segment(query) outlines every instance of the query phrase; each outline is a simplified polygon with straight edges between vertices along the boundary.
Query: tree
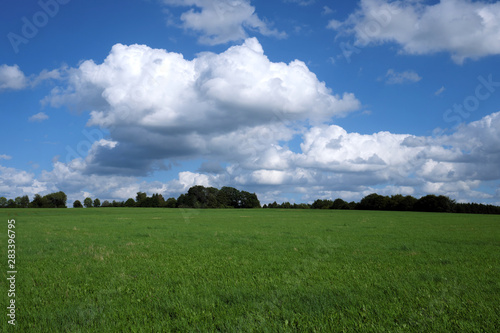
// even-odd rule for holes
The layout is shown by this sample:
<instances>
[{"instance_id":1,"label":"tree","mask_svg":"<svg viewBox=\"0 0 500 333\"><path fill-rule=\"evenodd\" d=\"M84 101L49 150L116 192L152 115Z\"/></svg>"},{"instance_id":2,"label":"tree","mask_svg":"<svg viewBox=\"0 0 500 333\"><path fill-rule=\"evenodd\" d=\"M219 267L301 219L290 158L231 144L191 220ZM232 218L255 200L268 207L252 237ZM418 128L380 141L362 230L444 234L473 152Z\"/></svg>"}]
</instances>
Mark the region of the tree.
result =
<instances>
[{"instance_id":1,"label":"tree","mask_svg":"<svg viewBox=\"0 0 500 333\"><path fill-rule=\"evenodd\" d=\"M317 199L317 200L313 202L312 207L314 209L329 209L332 207L333 203L333 201L329 200L325 200Z\"/></svg>"},{"instance_id":2,"label":"tree","mask_svg":"<svg viewBox=\"0 0 500 333\"><path fill-rule=\"evenodd\" d=\"M164 205L164 207L169 208L174 208L176 207L177 201L175 198L172 197L167 199Z\"/></svg>"},{"instance_id":3,"label":"tree","mask_svg":"<svg viewBox=\"0 0 500 333\"><path fill-rule=\"evenodd\" d=\"M102 203L101 207L110 207L111 205L109 201L107 200L106 200Z\"/></svg>"},{"instance_id":4,"label":"tree","mask_svg":"<svg viewBox=\"0 0 500 333\"><path fill-rule=\"evenodd\" d=\"M21 197L16 197L14 201L15 203L15 207L18 208L28 208L29 204L29 197L26 195Z\"/></svg>"},{"instance_id":5,"label":"tree","mask_svg":"<svg viewBox=\"0 0 500 333\"><path fill-rule=\"evenodd\" d=\"M8 202L6 198L4 197L0 197L0 208L5 208L7 206L7 202Z\"/></svg>"},{"instance_id":6,"label":"tree","mask_svg":"<svg viewBox=\"0 0 500 333\"><path fill-rule=\"evenodd\" d=\"M178 198L177 200L176 207L181 208L188 208L189 206L187 204L186 196L185 194L181 194Z\"/></svg>"},{"instance_id":7,"label":"tree","mask_svg":"<svg viewBox=\"0 0 500 333\"><path fill-rule=\"evenodd\" d=\"M25 195L21 197L20 203L20 207L23 208L27 208L29 207L29 203L30 203L28 195Z\"/></svg>"},{"instance_id":8,"label":"tree","mask_svg":"<svg viewBox=\"0 0 500 333\"><path fill-rule=\"evenodd\" d=\"M48 205L51 208L67 208L66 205L67 197L65 193L61 191L55 193L51 193L45 196L44 198L46 198Z\"/></svg>"},{"instance_id":9,"label":"tree","mask_svg":"<svg viewBox=\"0 0 500 333\"><path fill-rule=\"evenodd\" d=\"M141 206L142 202L146 200L147 198L147 194L144 192L137 192L136 199L137 206Z\"/></svg>"},{"instance_id":10,"label":"tree","mask_svg":"<svg viewBox=\"0 0 500 333\"><path fill-rule=\"evenodd\" d=\"M89 197L88 197L84 199L84 206L87 208L91 208L93 205L92 199Z\"/></svg>"},{"instance_id":11,"label":"tree","mask_svg":"<svg viewBox=\"0 0 500 333\"><path fill-rule=\"evenodd\" d=\"M337 198L337 199L333 201L332 206L329 208L334 209L339 209L346 210L350 209L349 204L345 201L339 198Z\"/></svg>"},{"instance_id":12,"label":"tree","mask_svg":"<svg viewBox=\"0 0 500 333\"><path fill-rule=\"evenodd\" d=\"M373 193L369 195L368 195L361 200L359 204L359 209L364 210L384 210L388 207L389 198L381 195L378 195L377 193Z\"/></svg>"},{"instance_id":13,"label":"tree","mask_svg":"<svg viewBox=\"0 0 500 333\"><path fill-rule=\"evenodd\" d=\"M151 198L147 198L146 203L148 204L145 206L150 207L162 207L165 201L162 195L155 193L157 194L153 194Z\"/></svg>"},{"instance_id":14,"label":"tree","mask_svg":"<svg viewBox=\"0 0 500 333\"><path fill-rule=\"evenodd\" d=\"M240 193L239 206L241 208L260 208L261 206L259 201L255 193L250 193L245 191L241 191Z\"/></svg>"},{"instance_id":15,"label":"tree","mask_svg":"<svg viewBox=\"0 0 500 333\"><path fill-rule=\"evenodd\" d=\"M128 207L135 207L136 203L134 200L135 199L130 198L125 202L125 206Z\"/></svg>"},{"instance_id":16,"label":"tree","mask_svg":"<svg viewBox=\"0 0 500 333\"><path fill-rule=\"evenodd\" d=\"M97 198L96 198L93 203L93 206L96 207L100 207L101 205L101 203L99 199Z\"/></svg>"},{"instance_id":17,"label":"tree","mask_svg":"<svg viewBox=\"0 0 500 333\"><path fill-rule=\"evenodd\" d=\"M78 200L76 200L75 202L74 200L73 207L74 208L83 208L83 207L82 203Z\"/></svg>"},{"instance_id":18,"label":"tree","mask_svg":"<svg viewBox=\"0 0 500 333\"><path fill-rule=\"evenodd\" d=\"M442 195L438 196L434 195L427 195L419 199L418 199L414 206L415 210L419 211L432 212L453 212L454 210L455 202L448 197Z\"/></svg>"},{"instance_id":19,"label":"tree","mask_svg":"<svg viewBox=\"0 0 500 333\"><path fill-rule=\"evenodd\" d=\"M414 204L416 203L417 199L411 196L404 196L399 194L397 195L392 195L389 201L390 203L390 210L403 211L410 211L414 209Z\"/></svg>"},{"instance_id":20,"label":"tree","mask_svg":"<svg viewBox=\"0 0 500 333\"><path fill-rule=\"evenodd\" d=\"M40 194L35 194L33 201L30 203L30 207L35 208L46 208L49 204L46 198L41 196Z\"/></svg>"},{"instance_id":21,"label":"tree","mask_svg":"<svg viewBox=\"0 0 500 333\"><path fill-rule=\"evenodd\" d=\"M222 187L217 194L217 200L221 206L222 207L230 207L239 208L240 206L240 201L241 199L239 190L236 189L232 187Z\"/></svg>"}]
</instances>

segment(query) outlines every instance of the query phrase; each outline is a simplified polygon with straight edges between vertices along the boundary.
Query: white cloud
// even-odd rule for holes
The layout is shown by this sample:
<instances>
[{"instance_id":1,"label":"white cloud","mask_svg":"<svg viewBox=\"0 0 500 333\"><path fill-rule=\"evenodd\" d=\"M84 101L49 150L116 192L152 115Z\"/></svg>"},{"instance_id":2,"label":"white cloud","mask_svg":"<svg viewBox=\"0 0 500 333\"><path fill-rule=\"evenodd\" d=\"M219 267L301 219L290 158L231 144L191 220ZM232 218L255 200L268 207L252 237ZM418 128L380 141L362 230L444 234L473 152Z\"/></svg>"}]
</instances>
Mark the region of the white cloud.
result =
<instances>
[{"instance_id":1,"label":"white cloud","mask_svg":"<svg viewBox=\"0 0 500 333\"><path fill-rule=\"evenodd\" d=\"M334 9L333 11L329 6L324 6L323 8L322 15L328 15L334 13Z\"/></svg>"},{"instance_id":2,"label":"white cloud","mask_svg":"<svg viewBox=\"0 0 500 333\"><path fill-rule=\"evenodd\" d=\"M438 96L442 94L446 89L443 85L442 87L437 90L434 94L436 96Z\"/></svg>"},{"instance_id":3,"label":"white cloud","mask_svg":"<svg viewBox=\"0 0 500 333\"><path fill-rule=\"evenodd\" d=\"M301 6L308 6L313 4L317 1L315 0L284 0L285 3L293 3L297 4Z\"/></svg>"},{"instance_id":4,"label":"white cloud","mask_svg":"<svg viewBox=\"0 0 500 333\"><path fill-rule=\"evenodd\" d=\"M9 66L9 65L4 64L0 66L0 93L4 90L22 90L31 87L31 88L35 87L45 81L50 80L63 80L66 69L68 68L64 67L50 71L43 69L38 75L34 75L26 76L22 70L20 69L18 65Z\"/></svg>"},{"instance_id":5,"label":"white cloud","mask_svg":"<svg viewBox=\"0 0 500 333\"><path fill-rule=\"evenodd\" d=\"M4 154L0 154L0 160L5 159L3 160L8 160L12 159L12 157L8 155Z\"/></svg>"},{"instance_id":6,"label":"white cloud","mask_svg":"<svg viewBox=\"0 0 500 333\"><path fill-rule=\"evenodd\" d=\"M438 3L431 5L427 5L420 1L361 0L360 8L349 17L342 25L341 32L356 35L356 45L380 44L390 42L395 42L400 45L405 53L412 54L430 54L438 52L449 52L456 63L460 64L467 59L476 59L490 55L500 55L500 2L493 3L482 1L458 0L442 0Z\"/></svg>"},{"instance_id":7,"label":"white cloud","mask_svg":"<svg viewBox=\"0 0 500 333\"><path fill-rule=\"evenodd\" d=\"M498 201L498 188L500 157L500 111L463 126L450 135L431 137L416 137L411 135L382 132L367 134L352 133L336 125L318 125L303 131L300 152L293 152L285 146L263 144L274 140L269 137L260 142L258 136L266 136L263 127L241 135L249 140L248 146L242 145L243 152L239 155L234 155L233 160L223 160L226 167L219 166L216 172L180 172L176 179L165 182L154 181L150 182L142 181L136 177L128 177L110 173L102 175L88 173L91 154L85 159L77 158L66 164L55 160L51 171L42 171L40 176L22 170L0 166L0 193L10 198L25 194L46 193L61 190L68 194L69 200L82 199L87 196L110 200L126 200L140 191L150 194L161 193L164 197L177 196L195 185L220 187L232 186L258 193L262 203L281 199L287 202L287 193L300 195L300 201L312 201L318 198L342 198L347 201L358 200L373 192L385 195L399 194L419 196L431 193L447 195L459 201L489 202L494 203ZM110 140L102 139L95 142L92 149L116 149L119 144ZM232 136L229 141L245 142ZM219 150L226 144L221 140ZM254 150L248 148L255 144Z\"/></svg>"},{"instance_id":8,"label":"white cloud","mask_svg":"<svg viewBox=\"0 0 500 333\"><path fill-rule=\"evenodd\" d=\"M327 27L327 28L335 30L337 30L342 27L343 23L342 22L335 19L331 19L328 24Z\"/></svg>"},{"instance_id":9,"label":"white cloud","mask_svg":"<svg viewBox=\"0 0 500 333\"><path fill-rule=\"evenodd\" d=\"M359 109L360 103L352 93L335 94L309 70L303 62L296 60L288 64L270 62L256 38L249 38L242 45L234 46L221 54L203 53L192 60L185 60L182 55L140 45L125 46L117 43L103 64L96 64L92 61L85 61L78 68L70 70L68 86L54 89L45 101L55 106L67 105L82 109L92 110L89 124L110 129L111 140L118 142L114 147L95 146L88 160L93 173L121 172L131 174L143 174L155 168L164 168L161 160L205 156L233 160L249 154L255 157L260 148L284 140L289 140L296 131L295 126L304 121L323 122Z\"/></svg>"},{"instance_id":10,"label":"white cloud","mask_svg":"<svg viewBox=\"0 0 500 333\"><path fill-rule=\"evenodd\" d=\"M45 69L41 71L38 75L30 77L31 81L30 83L32 87L34 87L40 84L45 81L51 80L60 81L58 80L63 80L66 73L67 67L63 67L61 68L49 71Z\"/></svg>"},{"instance_id":11,"label":"white cloud","mask_svg":"<svg viewBox=\"0 0 500 333\"><path fill-rule=\"evenodd\" d=\"M389 69L386 74L385 77L385 82L388 84L395 84L414 83L420 81L422 78L415 72L410 70L402 72L397 72L393 69Z\"/></svg>"},{"instance_id":12,"label":"white cloud","mask_svg":"<svg viewBox=\"0 0 500 333\"><path fill-rule=\"evenodd\" d=\"M28 85L28 80L24 73L20 70L18 65L10 66L4 64L0 66L0 92L4 90L20 90L26 88Z\"/></svg>"},{"instance_id":13,"label":"white cloud","mask_svg":"<svg viewBox=\"0 0 500 333\"><path fill-rule=\"evenodd\" d=\"M275 29L271 29L265 22L261 20L255 12L255 7L251 6L249 0L162 0L165 4L169 5L194 7L181 15L182 26L186 29L195 31L201 34L199 41L204 44L214 45L218 44L222 44L233 41L239 41L247 38L247 31L258 31L261 35L274 36L280 38L286 37L286 34Z\"/></svg>"},{"instance_id":14,"label":"white cloud","mask_svg":"<svg viewBox=\"0 0 500 333\"><path fill-rule=\"evenodd\" d=\"M41 122L45 120L49 119L49 116L43 112L40 112L36 114L28 118L30 119L27 119L31 122Z\"/></svg>"}]
</instances>

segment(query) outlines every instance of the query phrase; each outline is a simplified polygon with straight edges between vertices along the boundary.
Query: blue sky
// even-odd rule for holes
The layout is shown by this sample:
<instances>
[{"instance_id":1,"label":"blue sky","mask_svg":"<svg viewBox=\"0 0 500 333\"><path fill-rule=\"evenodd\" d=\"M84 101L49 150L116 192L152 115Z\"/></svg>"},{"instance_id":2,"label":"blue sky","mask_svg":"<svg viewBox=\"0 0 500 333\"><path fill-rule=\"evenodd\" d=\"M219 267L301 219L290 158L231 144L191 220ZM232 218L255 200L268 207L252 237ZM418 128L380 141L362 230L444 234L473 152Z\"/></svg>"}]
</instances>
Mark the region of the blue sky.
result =
<instances>
[{"instance_id":1,"label":"blue sky","mask_svg":"<svg viewBox=\"0 0 500 333\"><path fill-rule=\"evenodd\" d=\"M87 197L123 201L141 191L176 197L194 185L231 186L257 193L262 203L274 201L310 202L318 198L357 200L373 192L386 195L402 193L419 197L430 193L447 195L456 200L500 204L500 3L493 1L446 0L438 1L402 1L368 0L357 1L141 0L107 1L45 0L37 1L3 1L0 13L0 111L2 121L0 155L0 196L12 197L63 190L71 201Z\"/></svg>"}]
</instances>

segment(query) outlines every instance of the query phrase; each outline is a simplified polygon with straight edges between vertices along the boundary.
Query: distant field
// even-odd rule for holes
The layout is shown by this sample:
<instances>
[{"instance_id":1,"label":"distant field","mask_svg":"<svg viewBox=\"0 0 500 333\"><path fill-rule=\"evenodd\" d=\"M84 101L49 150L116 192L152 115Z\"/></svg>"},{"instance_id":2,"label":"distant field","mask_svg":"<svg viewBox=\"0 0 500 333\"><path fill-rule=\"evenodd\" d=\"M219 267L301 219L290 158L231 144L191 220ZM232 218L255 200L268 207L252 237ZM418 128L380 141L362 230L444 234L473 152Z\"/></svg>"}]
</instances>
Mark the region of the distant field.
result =
<instances>
[{"instance_id":1,"label":"distant field","mask_svg":"<svg viewBox=\"0 0 500 333\"><path fill-rule=\"evenodd\" d=\"M40 209L0 210L1 226L2 278L0 282L3 332L12 331L7 322L7 219L16 219L16 315L18 332L219 332L355 332L497 332L500 325L500 216L479 215L323 210L195 210L139 208L100 208L96 209Z\"/></svg>"}]
</instances>

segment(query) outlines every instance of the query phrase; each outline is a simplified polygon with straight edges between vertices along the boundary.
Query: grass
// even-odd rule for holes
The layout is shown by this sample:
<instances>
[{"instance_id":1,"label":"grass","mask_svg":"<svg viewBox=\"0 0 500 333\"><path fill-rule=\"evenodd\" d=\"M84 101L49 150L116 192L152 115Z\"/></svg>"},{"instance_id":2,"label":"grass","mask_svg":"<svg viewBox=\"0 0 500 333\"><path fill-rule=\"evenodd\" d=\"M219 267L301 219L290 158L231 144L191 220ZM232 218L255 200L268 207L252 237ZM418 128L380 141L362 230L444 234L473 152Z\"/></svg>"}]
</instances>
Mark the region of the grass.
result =
<instances>
[{"instance_id":1,"label":"grass","mask_svg":"<svg viewBox=\"0 0 500 333\"><path fill-rule=\"evenodd\" d=\"M314 210L203 210L111 208L107 209L48 209L0 210L4 228L0 243L5 259L3 273L6 277L7 237L7 219L16 218L16 281L17 331L58 332L312 332L495 332L500 325L500 220L499 216L483 215ZM4 310L8 304L7 279L3 277L0 281L1 299ZM4 318L2 326L4 332L14 331Z\"/></svg>"}]
</instances>

